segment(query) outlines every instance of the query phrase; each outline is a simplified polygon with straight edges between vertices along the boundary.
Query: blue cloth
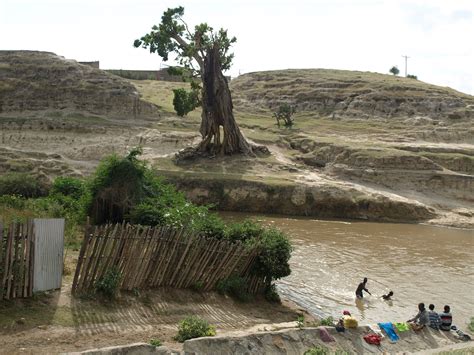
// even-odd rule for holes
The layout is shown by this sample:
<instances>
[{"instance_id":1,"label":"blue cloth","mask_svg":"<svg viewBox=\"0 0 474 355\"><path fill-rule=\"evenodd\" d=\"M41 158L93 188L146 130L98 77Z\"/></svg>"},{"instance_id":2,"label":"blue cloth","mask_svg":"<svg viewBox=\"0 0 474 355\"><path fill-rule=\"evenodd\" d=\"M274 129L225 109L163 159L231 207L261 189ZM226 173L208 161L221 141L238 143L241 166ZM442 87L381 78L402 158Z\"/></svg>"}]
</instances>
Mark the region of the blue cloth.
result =
<instances>
[{"instance_id":1,"label":"blue cloth","mask_svg":"<svg viewBox=\"0 0 474 355\"><path fill-rule=\"evenodd\" d=\"M385 323L378 323L378 325L387 335L390 339L392 341L396 341L400 339L398 335L396 333L393 324L389 322Z\"/></svg>"}]
</instances>

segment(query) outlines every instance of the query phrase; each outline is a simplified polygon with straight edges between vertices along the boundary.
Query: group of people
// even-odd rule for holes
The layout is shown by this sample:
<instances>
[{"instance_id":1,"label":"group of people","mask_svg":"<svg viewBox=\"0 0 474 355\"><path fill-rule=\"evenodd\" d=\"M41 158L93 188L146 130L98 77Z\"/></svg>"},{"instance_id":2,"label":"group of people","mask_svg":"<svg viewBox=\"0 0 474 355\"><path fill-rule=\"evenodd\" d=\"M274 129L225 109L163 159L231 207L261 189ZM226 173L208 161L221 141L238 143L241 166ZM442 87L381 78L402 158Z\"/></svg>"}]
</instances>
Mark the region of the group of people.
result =
<instances>
[{"instance_id":1,"label":"group of people","mask_svg":"<svg viewBox=\"0 0 474 355\"><path fill-rule=\"evenodd\" d=\"M414 330L419 330L425 327L425 326L429 326L434 329L439 330L450 331L452 323L452 316L449 305L444 305L444 312L438 314L435 310L434 304L429 304L429 311L426 310L424 303L419 303L418 308L418 312L416 316L408 321L411 325Z\"/></svg>"},{"instance_id":2,"label":"group of people","mask_svg":"<svg viewBox=\"0 0 474 355\"><path fill-rule=\"evenodd\" d=\"M426 310L424 303L419 303L417 316L407 321L414 330L419 330L429 325L432 329L448 331L451 330L452 322L452 315L449 304L444 306L444 312L439 314L434 310L435 306L432 304L429 305L429 311ZM355 293L357 299L363 299L363 293L364 291L371 295L372 295L369 291L366 286L369 279L365 278L358 286ZM390 301L392 296L395 294L391 291L387 294L382 296L385 301Z\"/></svg>"}]
</instances>

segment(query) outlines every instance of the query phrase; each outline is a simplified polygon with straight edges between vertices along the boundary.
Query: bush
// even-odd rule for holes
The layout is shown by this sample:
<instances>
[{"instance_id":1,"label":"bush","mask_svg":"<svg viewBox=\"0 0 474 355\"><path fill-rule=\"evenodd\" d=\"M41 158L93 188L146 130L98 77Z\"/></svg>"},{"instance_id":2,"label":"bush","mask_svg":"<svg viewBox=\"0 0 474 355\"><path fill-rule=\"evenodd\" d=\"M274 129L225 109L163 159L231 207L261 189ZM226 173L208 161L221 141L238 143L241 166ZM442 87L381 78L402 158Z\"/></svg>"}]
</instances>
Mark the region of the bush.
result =
<instances>
[{"instance_id":1,"label":"bush","mask_svg":"<svg viewBox=\"0 0 474 355\"><path fill-rule=\"evenodd\" d=\"M39 182L37 178L28 174L24 173L8 173L0 176L0 195L14 195L21 196L26 198L44 196L47 192L46 187Z\"/></svg>"},{"instance_id":2,"label":"bush","mask_svg":"<svg viewBox=\"0 0 474 355\"><path fill-rule=\"evenodd\" d=\"M276 287L277 286L273 283L266 288L265 293L265 299L270 302L275 303L281 303L281 299L277 291Z\"/></svg>"},{"instance_id":3,"label":"bush","mask_svg":"<svg viewBox=\"0 0 474 355\"><path fill-rule=\"evenodd\" d=\"M120 283L122 276L120 272L115 268L111 268L96 282L95 287L96 293L100 294L108 299L114 299L119 289Z\"/></svg>"},{"instance_id":4,"label":"bush","mask_svg":"<svg viewBox=\"0 0 474 355\"><path fill-rule=\"evenodd\" d=\"M178 325L178 333L174 339L180 342L183 342L190 339L208 336L213 336L216 334L215 327L211 325L206 321L196 316L191 316L182 320Z\"/></svg>"},{"instance_id":5,"label":"bush","mask_svg":"<svg viewBox=\"0 0 474 355\"><path fill-rule=\"evenodd\" d=\"M178 116L183 117L196 108L199 104L199 97L198 90L187 91L182 88L177 89L173 89L174 96L173 101L173 106Z\"/></svg>"},{"instance_id":6,"label":"bush","mask_svg":"<svg viewBox=\"0 0 474 355\"><path fill-rule=\"evenodd\" d=\"M266 277L269 282L287 276L291 273L290 267L288 263L291 255L292 248L288 237L278 230L273 228L264 231L259 239L249 241L252 243L256 243L261 250L257 258L254 272L258 275Z\"/></svg>"},{"instance_id":7,"label":"bush","mask_svg":"<svg viewBox=\"0 0 474 355\"><path fill-rule=\"evenodd\" d=\"M218 215L214 213L207 213L202 216L204 218L198 218L194 220L193 229L197 232L202 236L207 237L222 239L226 237L226 226L222 219Z\"/></svg>"},{"instance_id":8,"label":"bush","mask_svg":"<svg viewBox=\"0 0 474 355\"><path fill-rule=\"evenodd\" d=\"M245 241L258 238L263 234L264 228L255 222L251 220L246 220L240 223L235 223L229 226L227 233L227 238L233 241Z\"/></svg>"},{"instance_id":9,"label":"bush","mask_svg":"<svg viewBox=\"0 0 474 355\"><path fill-rule=\"evenodd\" d=\"M251 298L251 297L246 290L246 281L244 278L237 276L231 276L231 277L221 280L217 284L216 288L219 293L228 295L240 301L244 302L248 302Z\"/></svg>"},{"instance_id":10,"label":"bush","mask_svg":"<svg viewBox=\"0 0 474 355\"><path fill-rule=\"evenodd\" d=\"M54 195L58 194L71 197L78 200L82 198L86 191L85 185L83 181L79 179L70 177L57 177L54 181L50 191L50 195Z\"/></svg>"},{"instance_id":11,"label":"bush","mask_svg":"<svg viewBox=\"0 0 474 355\"><path fill-rule=\"evenodd\" d=\"M474 332L474 317L471 317L470 319L470 323L468 325L469 330L472 332Z\"/></svg>"},{"instance_id":12,"label":"bush","mask_svg":"<svg viewBox=\"0 0 474 355\"><path fill-rule=\"evenodd\" d=\"M278 127L280 127L280 120L283 120L283 125L286 127L292 127L294 122L293 116L295 112L296 114L296 107L285 103L285 104L280 105L277 111L273 113L273 117L276 119Z\"/></svg>"},{"instance_id":13,"label":"bush","mask_svg":"<svg viewBox=\"0 0 474 355\"><path fill-rule=\"evenodd\" d=\"M304 355L325 355L329 354L329 349L323 346L316 346L314 347L313 347L304 352Z\"/></svg>"},{"instance_id":14,"label":"bush","mask_svg":"<svg viewBox=\"0 0 474 355\"><path fill-rule=\"evenodd\" d=\"M160 347L162 344L162 342L160 340L156 339L151 339L149 343L151 345L156 347Z\"/></svg>"},{"instance_id":15,"label":"bush","mask_svg":"<svg viewBox=\"0 0 474 355\"><path fill-rule=\"evenodd\" d=\"M329 316L329 317L321 319L319 323L321 324L319 325L326 326L334 326L334 320L332 316Z\"/></svg>"},{"instance_id":16,"label":"bush","mask_svg":"<svg viewBox=\"0 0 474 355\"><path fill-rule=\"evenodd\" d=\"M23 209L25 206L27 200L17 195L1 195L0 198L0 205L4 206L5 207L17 209Z\"/></svg>"}]
</instances>

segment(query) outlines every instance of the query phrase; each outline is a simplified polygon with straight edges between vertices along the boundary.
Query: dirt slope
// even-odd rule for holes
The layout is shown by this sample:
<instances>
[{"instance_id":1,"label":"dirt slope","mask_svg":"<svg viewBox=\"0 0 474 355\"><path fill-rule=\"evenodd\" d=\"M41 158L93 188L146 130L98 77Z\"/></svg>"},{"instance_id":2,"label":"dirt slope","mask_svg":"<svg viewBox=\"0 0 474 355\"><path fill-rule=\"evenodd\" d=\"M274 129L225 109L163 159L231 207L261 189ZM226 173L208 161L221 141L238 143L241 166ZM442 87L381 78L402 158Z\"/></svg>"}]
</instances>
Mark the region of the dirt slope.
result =
<instances>
[{"instance_id":1,"label":"dirt slope","mask_svg":"<svg viewBox=\"0 0 474 355\"><path fill-rule=\"evenodd\" d=\"M157 115L157 109L154 105L141 100L135 87L121 78L105 72L47 52L29 51L0 51L0 114L8 116L17 115L37 115L41 112L56 116L71 115L107 115L115 117L134 117L138 115Z\"/></svg>"},{"instance_id":2,"label":"dirt slope","mask_svg":"<svg viewBox=\"0 0 474 355\"><path fill-rule=\"evenodd\" d=\"M196 110L183 118L176 117L172 107L172 90L188 84L153 81L128 81L45 52L0 52L0 128L0 174L11 171L30 172L47 179L63 174L80 176L89 174L104 156L113 152L122 153L140 144L144 149L144 157L197 202L214 203L226 210L301 214L327 218L359 218L371 220L419 221L474 228L474 138L473 97L448 88L442 88L415 80L379 74L330 70L290 70L245 74L231 82L236 118L246 137L270 148L272 156L255 159L238 157L196 161L177 167L171 160L175 152L199 141L200 111ZM294 128L288 129L276 127L271 108L284 102L297 105ZM147 117L138 114L149 109L157 114Z\"/></svg>"}]
</instances>

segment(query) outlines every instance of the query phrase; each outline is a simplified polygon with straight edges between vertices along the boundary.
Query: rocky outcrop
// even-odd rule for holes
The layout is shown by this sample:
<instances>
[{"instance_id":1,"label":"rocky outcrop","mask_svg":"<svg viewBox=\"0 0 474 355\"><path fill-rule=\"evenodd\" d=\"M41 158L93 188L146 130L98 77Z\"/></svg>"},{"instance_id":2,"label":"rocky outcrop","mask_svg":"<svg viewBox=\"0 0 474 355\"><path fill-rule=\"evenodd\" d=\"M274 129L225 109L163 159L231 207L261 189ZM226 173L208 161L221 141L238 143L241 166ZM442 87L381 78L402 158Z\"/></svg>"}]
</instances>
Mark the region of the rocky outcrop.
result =
<instances>
[{"instance_id":1,"label":"rocky outcrop","mask_svg":"<svg viewBox=\"0 0 474 355\"><path fill-rule=\"evenodd\" d=\"M61 116L80 113L87 115L105 115L115 117L158 116L158 110L156 106L141 99L135 87L126 80L103 71L47 52L27 51L0 51L0 115L8 116L14 115L36 115L42 114Z\"/></svg>"},{"instance_id":2,"label":"rocky outcrop","mask_svg":"<svg viewBox=\"0 0 474 355\"><path fill-rule=\"evenodd\" d=\"M289 103L296 106L297 111L310 111L319 116L369 118L378 117L389 118L426 117L455 122L461 120L474 120L474 97L456 91L452 89L428 84L413 79L367 72L320 69L297 69L259 72L245 74L240 76L231 82L234 104L238 110L256 111L258 107L266 109L274 109L282 103Z\"/></svg>"},{"instance_id":3,"label":"rocky outcrop","mask_svg":"<svg viewBox=\"0 0 474 355\"><path fill-rule=\"evenodd\" d=\"M215 204L219 210L230 211L242 211L252 213L270 213L290 215L311 216L323 218L344 218L380 221L416 222L432 218L435 214L433 210L423 204L387 194L358 189L354 187L335 183L306 184L302 181L277 184L238 179L220 179L198 178L190 174L178 176L174 175L168 175L168 181L184 192L189 199L198 204Z\"/></svg>"}]
</instances>

